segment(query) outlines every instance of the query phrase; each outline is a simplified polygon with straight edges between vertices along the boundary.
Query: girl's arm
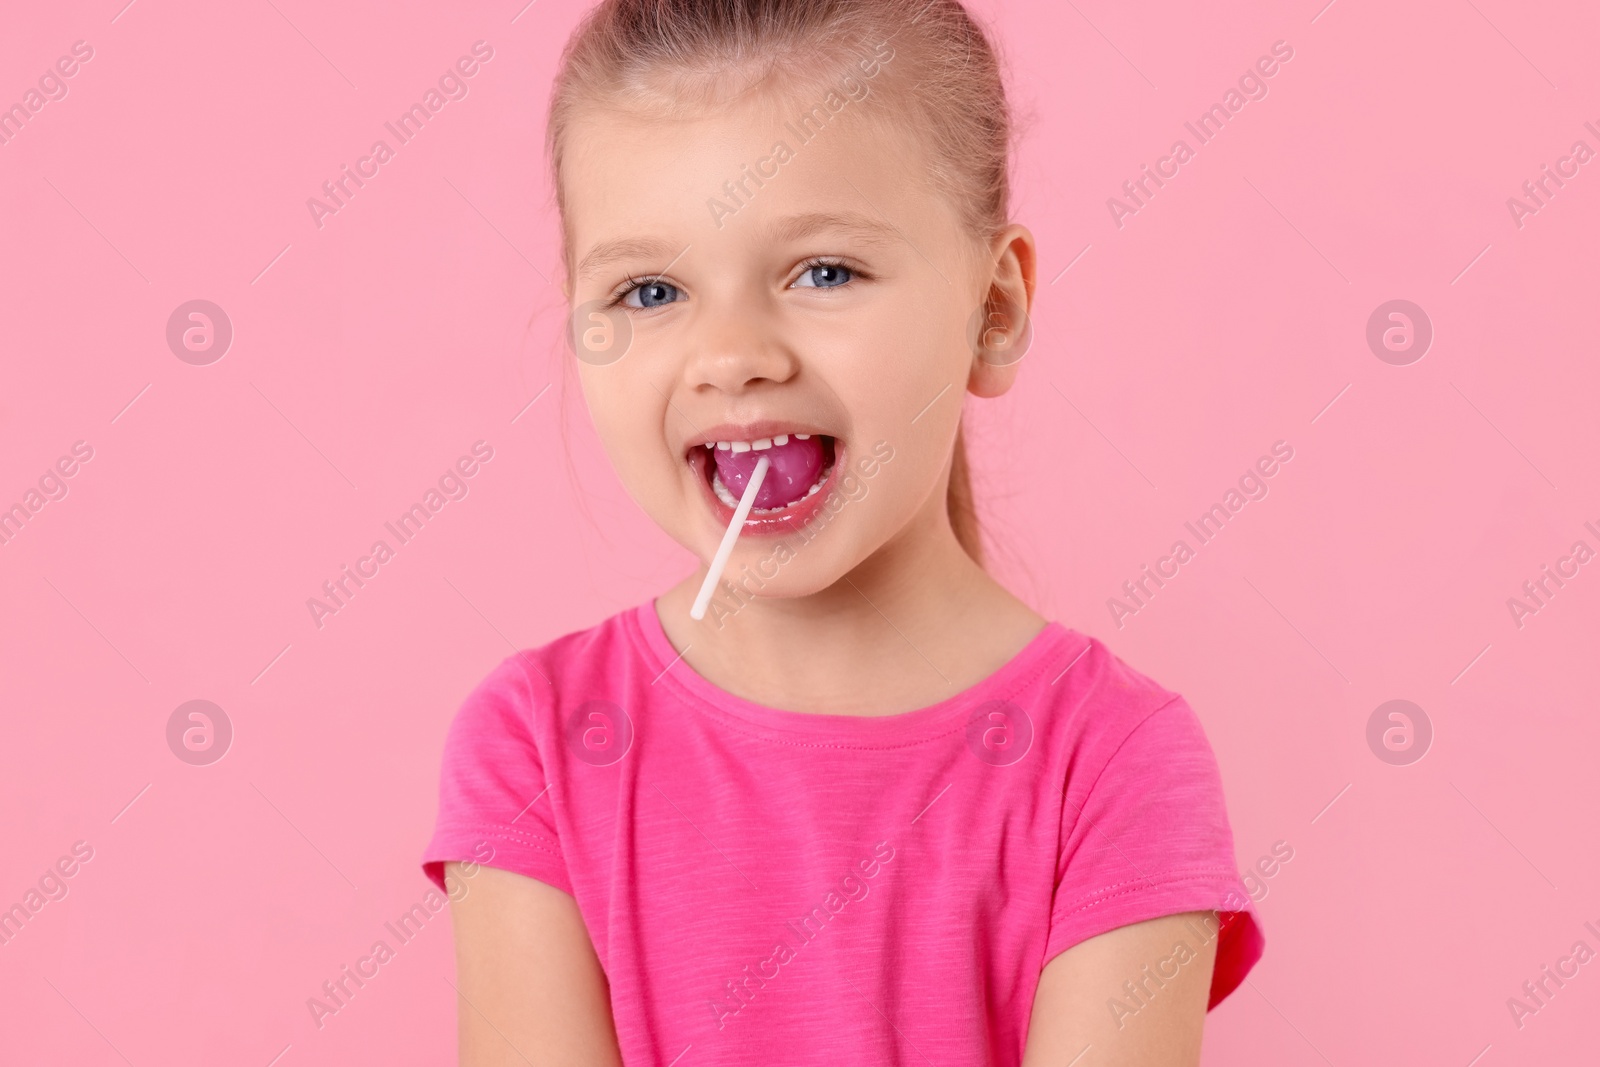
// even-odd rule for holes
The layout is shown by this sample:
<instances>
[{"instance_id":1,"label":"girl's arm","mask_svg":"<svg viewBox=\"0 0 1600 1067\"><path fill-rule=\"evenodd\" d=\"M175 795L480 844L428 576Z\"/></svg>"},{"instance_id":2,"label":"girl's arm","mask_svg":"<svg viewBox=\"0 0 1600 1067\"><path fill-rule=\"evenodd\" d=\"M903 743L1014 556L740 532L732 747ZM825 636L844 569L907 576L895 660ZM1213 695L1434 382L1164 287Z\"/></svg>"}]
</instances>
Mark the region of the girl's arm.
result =
<instances>
[{"instance_id":1,"label":"girl's arm","mask_svg":"<svg viewBox=\"0 0 1600 1067\"><path fill-rule=\"evenodd\" d=\"M575 901L570 895L541 881L496 868L478 867L469 891L451 904L457 954L459 1061L461 1067L566 1067L620 1067L621 1059L611 1014L606 980ZM451 885L463 882L458 863L444 867Z\"/></svg>"},{"instance_id":2,"label":"girl's arm","mask_svg":"<svg viewBox=\"0 0 1600 1067\"><path fill-rule=\"evenodd\" d=\"M1201 1039L1212 976L1217 937L1201 945L1194 929L1216 929L1212 911L1175 915L1121 927L1082 942L1056 956L1044 968L1037 990L1022 1067L1196 1067L1200 1061ZM1175 951L1180 942L1188 951Z\"/></svg>"}]
</instances>

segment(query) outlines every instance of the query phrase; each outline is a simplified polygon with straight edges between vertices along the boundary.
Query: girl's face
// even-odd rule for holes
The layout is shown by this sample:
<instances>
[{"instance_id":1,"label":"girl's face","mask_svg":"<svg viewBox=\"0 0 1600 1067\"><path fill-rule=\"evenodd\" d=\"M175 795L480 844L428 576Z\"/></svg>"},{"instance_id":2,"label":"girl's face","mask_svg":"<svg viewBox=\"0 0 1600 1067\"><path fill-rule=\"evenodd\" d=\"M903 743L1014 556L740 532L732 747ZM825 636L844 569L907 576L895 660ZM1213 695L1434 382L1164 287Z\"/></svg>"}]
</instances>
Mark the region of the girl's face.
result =
<instances>
[{"instance_id":1,"label":"girl's face","mask_svg":"<svg viewBox=\"0 0 1600 1067\"><path fill-rule=\"evenodd\" d=\"M949 203L930 188L919 144L862 119L862 110L887 106L874 94L831 111L818 100L756 98L714 115L674 121L593 108L569 130L563 178L571 259L572 336L585 398L608 455L629 493L669 535L705 561L713 556L757 458L773 463L724 575L731 582L756 573L762 596L798 596L825 589L890 542L919 535L950 536L944 498L963 393L997 394L1010 385L1016 367L973 358L980 299L994 279L995 263L963 228Z\"/></svg>"}]
</instances>

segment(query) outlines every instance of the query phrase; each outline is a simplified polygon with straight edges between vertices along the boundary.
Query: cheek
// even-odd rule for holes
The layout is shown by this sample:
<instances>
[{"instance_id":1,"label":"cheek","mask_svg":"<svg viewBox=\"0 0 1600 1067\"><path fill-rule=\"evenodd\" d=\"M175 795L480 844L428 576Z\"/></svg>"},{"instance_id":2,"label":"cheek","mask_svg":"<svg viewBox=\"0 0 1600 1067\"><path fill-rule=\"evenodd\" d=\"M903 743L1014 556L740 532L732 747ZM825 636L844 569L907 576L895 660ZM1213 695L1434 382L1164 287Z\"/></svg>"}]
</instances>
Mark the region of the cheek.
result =
<instances>
[{"instance_id":1,"label":"cheek","mask_svg":"<svg viewBox=\"0 0 1600 1067\"><path fill-rule=\"evenodd\" d=\"M658 490L670 465L661 431L663 402L660 394L650 388L649 383L628 376L620 364L615 367L585 369L580 372L584 399L596 432L610 464L631 494L642 498Z\"/></svg>"},{"instance_id":2,"label":"cheek","mask_svg":"<svg viewBox=\"0 0 1600 1067\"><path fill-rule=\"evenodd\" d=\"M829 383L849 412L853 467L881 441L893 450L893 458L865 481L866 497L850 507L857 509L856 530L869 539L893 532L917 513L942 475L961 409L971 357L963 334L964 318L953 299L942 307L923 288L908 290L891 293L849 324L849 330L812 351L829 353Z\"/></svg>"},{"instance_id":3,"label":"cheek","mask_svg":"<svg viewBox=\"0 0 1600 1067\"><path fill-rule=\"evenodd\" d=\"M827 347L838 354L836 374L830 375L855 424L872 426L877 436L895 445L924 437L927 423L939 424L938 412L947 405L955 410L964 392L970 356L962 337L960 324L950 321L951 313L908 302L873 308L871 316L851 324L850 330Z\"/></svg>"}]
</instances>

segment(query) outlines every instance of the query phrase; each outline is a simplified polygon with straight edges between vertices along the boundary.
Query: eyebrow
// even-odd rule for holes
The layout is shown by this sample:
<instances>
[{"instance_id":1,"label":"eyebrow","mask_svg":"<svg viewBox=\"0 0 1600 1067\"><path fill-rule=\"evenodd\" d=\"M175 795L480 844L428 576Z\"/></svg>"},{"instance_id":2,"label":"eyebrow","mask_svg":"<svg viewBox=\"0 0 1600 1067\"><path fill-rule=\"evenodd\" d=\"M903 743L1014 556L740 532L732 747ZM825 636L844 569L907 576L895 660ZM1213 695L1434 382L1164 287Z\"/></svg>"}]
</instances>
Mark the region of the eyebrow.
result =
<instances>
[{"instance_id":1,"label":"eyebrow","mask_svg":"<svg viewBox=\"0 0 1600 1067\"><path fill-rule=\"evenodd\" d=\"M787 217L777 222L760 235L762 243L790 243L822 233L835 233L851 237L864 244L881 246L897 242L900 234L891 225L860 213L813 212ZM670 258L683 252L666 240L658 238L623 238L602 242L593 247L578 264L578 276L588 276L617 261L631 259Z\"/></svg>"}]
</instances>

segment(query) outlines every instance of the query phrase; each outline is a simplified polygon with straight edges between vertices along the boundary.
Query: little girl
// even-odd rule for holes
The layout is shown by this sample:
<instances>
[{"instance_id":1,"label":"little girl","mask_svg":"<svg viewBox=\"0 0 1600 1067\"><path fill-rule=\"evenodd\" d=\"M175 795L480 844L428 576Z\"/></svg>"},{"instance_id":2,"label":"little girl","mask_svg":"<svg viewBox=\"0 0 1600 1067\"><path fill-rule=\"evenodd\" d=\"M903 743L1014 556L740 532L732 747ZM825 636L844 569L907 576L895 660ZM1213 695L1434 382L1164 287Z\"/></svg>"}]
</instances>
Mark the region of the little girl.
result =
<instances>
[{"instance_id":1,"label":"little girl","mask_svg":"<svg viewBox=\"0 0 1600 1067\"><path fill-rule=\"evenodd\" d=\"M1238 873L1216 762L1193 710L1091 637L1035 614L984 571L960 427L963 394L994 398L1016 382L1037 278L1034 238L1008 217L1008 111L994 50L958 0L603 0L566 46L547 125L578 374L597 432L628 493L701 567L652 601L500 663L459 708L444 751L439 820L423 869L453 900L463 1064L793 1065L1196 1065L1205 1012L1241 983L1264 944ZM692 603L761 459L769 462L704 618L691 618Z\"/></svg>"}]
</instances>

